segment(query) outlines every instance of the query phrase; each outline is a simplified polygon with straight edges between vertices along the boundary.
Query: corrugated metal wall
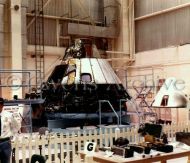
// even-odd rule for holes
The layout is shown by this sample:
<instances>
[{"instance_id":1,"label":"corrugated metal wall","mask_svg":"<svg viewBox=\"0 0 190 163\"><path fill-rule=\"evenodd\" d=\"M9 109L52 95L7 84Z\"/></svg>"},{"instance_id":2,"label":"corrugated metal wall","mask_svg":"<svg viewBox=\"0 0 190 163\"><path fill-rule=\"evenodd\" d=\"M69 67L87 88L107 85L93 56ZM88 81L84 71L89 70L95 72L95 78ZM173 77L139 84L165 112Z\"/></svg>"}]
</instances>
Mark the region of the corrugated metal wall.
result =
<instances>
[{"instance_id":1,"label":"corrugated metal wall","mask_svg":"<svg viewBox=\"0 0 190 163\"><path fill-rule=\"evenodd\" d=\"M44 44L48 46L56 46L56 20L54 19L45 19L44 22ZM34 22L28 30L28 44L34 45L35 43L35 32L34 34L35 28L35 24ZM32 17L28 17L27 20L29 23L32 19Z\"/></svg>"},{"instance_id":2,"label":"corrugated metal wall","mask_svg":"<svg viewBox=\"0 0 190 163\"><path fill-rule=\"evenodd\" d=\"M54 16L59 17L64 17L82 20L87 20L87 21L91 20L101 22L105 21L104 20L104 7L103 9L104 4L104 0L82 0L78 1L74 0L44 0L44 6L45 4L44 11L44 15ZM53 19L45 18L44 25L45 30L44 28L45 45L54 46L56 46L56 19ZM34 44L35 37L34 36L34 22L28 29L28 43L30 44ZM27 13L33 13L34 9L34 0L29 0L28 6ZM60 21L60 24L64 24L61 27L61 31L60 31L62 35L63 36L67 35L68 31L66 31L67 29L67 24L63 23L63 21ZM32 17L28 16L27 19L27 24L32 21ZM90 15L90 20L89 18Z\"/></svg>"},{"instance_id":3,"label":"corrugated metal wall","mask_svg":"<svg viewBox=\"0 0 190 163\"><path fill-rule=\"evenodd\" d=\"M44 0L44 4L47 6L44 8L44 14L47 15L62 17L74 17L79 19L83 19L87 17L89 15L96 21L102 21L103 19L103 1L105 0L77 0L79 1L73 0ZM28 14L29 12L30 14L33 9L34 11L34 0L29 0ZM82 9L81 7L82 5ZM47 5L46 4L47 2Z\"/></svg>"},{"instance_id":4,"label":"corrugated metal wall","mask_svg":"<svg viewBox=\"0 0 190 163\"><path fill-rule=\"evenodd\" d=\"M185 44L190 43L190 7L186 7L181 9L180 9L170 12L147 18L140 20L136 20L135 23L135 29L136 33L135 36L136 42L135 40L136 52L162 48L165 47ZM135 0L135 18L136 18L152 13L173 7L183 4L190 3L190 0Z\"/></svg>"}]
</instances>

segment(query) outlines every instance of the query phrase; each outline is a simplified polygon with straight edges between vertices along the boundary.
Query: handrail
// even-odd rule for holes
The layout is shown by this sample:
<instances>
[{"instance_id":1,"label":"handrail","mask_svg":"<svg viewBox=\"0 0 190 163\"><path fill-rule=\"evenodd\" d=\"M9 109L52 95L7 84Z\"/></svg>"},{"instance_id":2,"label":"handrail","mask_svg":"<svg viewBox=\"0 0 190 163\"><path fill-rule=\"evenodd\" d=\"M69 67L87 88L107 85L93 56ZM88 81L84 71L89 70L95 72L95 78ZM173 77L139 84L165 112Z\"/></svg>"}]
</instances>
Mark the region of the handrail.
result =
<instances>
[{"instance_id":1,"label":"handrail","mask_svg":"<svg viewBox=\"0 0 190 163\"><path fill-rule=\"evenodd\" d=\"M117 124L119 127L119 119L120 119L117 113L113 107L109 100L99 100L99 123L101 128L101 103L108 103L110 106L115 115L116 115L117 119Z\"/></svg>"},{"instance_id":2,"label":"handrail","mask_svg":"<svg viewBox=\"0 0 190 163\"><path fill-rule=\"evenodd\" d=\"M41 71L39 70L30 70L32 69L26 70L18 70L14 69L16 70L6 69L2 69L4 70L0 70L0 74L10 73L21 74L28 74L28 78L29 78L28 84L11 85L2 85L1 83L0 87L18 87L18 86L23 88L24 87L32 88L30 87L34 86L38 86L36 85L31 84L31 72L41 73ZM40 84L40 90L42 90L42 82ZM42 92L40 92L40 98L42 98ZM40 81L43 81L41 79L40 77ZM29 92L30 94L30 90L29 88Z\"/></svg>"},{"instance_id":3,"label":"handrail","mask_svg":"<svg viewBox=\"0 0 190 163\"><path fill-rule=\"evenodd\" d=\"M119 102L120 114L120 126L121 124L121 115L122 117L121 112L121 103L123 102L127 102L129 100L127 99L120 99Z\"/></svg>"}]
</instances>

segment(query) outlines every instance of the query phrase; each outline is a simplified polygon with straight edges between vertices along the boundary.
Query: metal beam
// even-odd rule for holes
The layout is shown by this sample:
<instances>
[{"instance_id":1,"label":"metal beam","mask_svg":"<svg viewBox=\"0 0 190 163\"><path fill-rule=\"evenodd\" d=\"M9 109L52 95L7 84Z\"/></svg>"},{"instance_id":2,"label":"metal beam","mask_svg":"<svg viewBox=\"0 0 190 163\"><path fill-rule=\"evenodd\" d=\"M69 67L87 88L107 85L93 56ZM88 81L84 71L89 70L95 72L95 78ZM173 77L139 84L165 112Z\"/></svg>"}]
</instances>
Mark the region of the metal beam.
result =
<instances>
[{"instance_id":1,"label":"metal beam","mask_svg":"<svg viewBox=\"0 0 190 163\"><path fill-rule=\"evenodd\" d=\"M66 17L58 16L44 15L44 18L49 19L54 19L65 20L69 20L79 22L89 23L89 21L80 19ZM33 17L35 15L33 14L27 13L27 16ZM98 21L94 21L95 24L99 24L103 22Z\"/></svg>"},{"instance_id":2,"label":"metal beam","mask_svg":"<svg viewBox=\"0 0 190 163\"><path fill-rule=\"evenodd\" d=\"M137 21L149 18L155 16L163 14L177 10L188 7L190 6L190 3L187 3L173 7L163 10L149 14L139 17L135 18L135 21Z\"/></svg>"},{"instance_id":3,"label":"metal beam","mask_svg":"<svg viewBox=\"0 0 190 163\"><path fill-rule=\"evenodd\" d=\"M60 20L56 19L56 46L59 47L60 45L60 37L59 39L60 33L60 28L59 21Z\"/></svg>"},{"instance_id":4,"label":"metal beam","mask_svg":"<svg viewBox=\"0 0 190 163\"><path fill-rule=\"evenodd\" d=\"M128 52L120 51L106 51L106 53L113 54L121 54L130 55Z\"/></svg>"},{"instance_id":5,"label":"metal beam","mask_svg":"<svg viewBox=\"0 0 190 163\"><path fill-rule=\"evenodd\" d=\"M33 23L34 23L35 19L35 17L28 23L27 28L28 30ZM52 0L46 0L48 1L44 4L42 9L41 10L46 8L47 6L51 1ZM34 14L33 15L34 17Z\"/></svg>"}]
</instances>

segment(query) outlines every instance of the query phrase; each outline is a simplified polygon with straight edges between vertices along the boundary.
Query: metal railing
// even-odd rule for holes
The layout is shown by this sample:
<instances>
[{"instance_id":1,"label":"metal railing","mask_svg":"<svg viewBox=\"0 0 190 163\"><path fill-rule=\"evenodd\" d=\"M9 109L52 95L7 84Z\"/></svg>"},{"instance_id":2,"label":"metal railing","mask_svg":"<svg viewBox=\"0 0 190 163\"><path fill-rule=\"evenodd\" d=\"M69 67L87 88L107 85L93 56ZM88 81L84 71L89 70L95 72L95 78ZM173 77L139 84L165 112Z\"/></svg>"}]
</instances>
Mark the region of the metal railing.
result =
<instances>
[{"instance_id":1,"label":"metal railing","mask_svg":"<svg viewBox=\"0 0 190 163\"><path fill-rule=\"evenodd\" d=\"M0 70L0 80L1 78L1 74L21 74L23 77L23 75L27 75L28 80L29 81L23 84L24 81L21 77L22 82L21 80L21 84L17 85L19 84L15 85L14 84L4 83L0 82L0 88L5 87L3 88L10 87L15 87L28 88L28 93L32 92L31 91L30 88L33 87L37 87L39 86L40 91L42 88L42 81L41 77L39 80L40 82L36 85L37 84L32 84L32 82L31 82L33 78L34 73L41 73L40 70L18 70L2 69L4 70ZM40 93L40 97L42 98L41 91Z\"/></svg>"},{"instance_id":2,"label":"metal railing","mask_svg":"<svg viewBox=\"0 0 190 163\"><path fill-rule=\"evenodd\" d=\"M102 121L101 123L102 115L102 105L100 104L104 103L108 103L113 112L117 118L117 124L119 127L119 120L120 122L119 118L120 119L117 113L113 107L109 100L99 100L99 125L101 126Z\"/></svg>"},{"instance_id":3,"label":"metal railing","mask_svg":"<svg viewBox=\"0 0 190 163\"><path fill-rule=\"evenodd\" d=\"M119 102L120 115L120 125L123 125L121 123L122 111L122 102L127 102L129 100L127 99L120 99Z\"/></svg>"}]
</instances>

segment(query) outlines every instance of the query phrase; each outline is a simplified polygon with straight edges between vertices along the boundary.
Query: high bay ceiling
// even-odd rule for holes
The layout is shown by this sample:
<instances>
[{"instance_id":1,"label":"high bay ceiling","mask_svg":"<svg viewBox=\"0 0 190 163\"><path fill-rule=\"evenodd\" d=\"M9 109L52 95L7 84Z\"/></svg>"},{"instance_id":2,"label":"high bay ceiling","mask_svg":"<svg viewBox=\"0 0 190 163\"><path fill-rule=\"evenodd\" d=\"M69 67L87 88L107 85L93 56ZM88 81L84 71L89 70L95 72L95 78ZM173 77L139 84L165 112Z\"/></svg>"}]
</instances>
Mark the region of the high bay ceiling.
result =
<instances>
[{"instance_id":1,"label":"high bay ceiling","mask_svg":"<svg viewBox=\"0 0 190 163\"><path fill-rule=\"evenodd\" d=\"M118 37L119 33L115 28L118 27L120 19L120 4L118 0L60 0L44 0L43 6L44 14L44 21L45 45L56 46L57 42L56 34L57 32L57 28L59 28L60 35L61 39L60 42L60 46L67 46L68 39L71 35L83 37L101 37L114 38ZM29 44L34 44L34 33L33 35L34 27L34 15L35 7L37 6L33 0L29 0L27 12L27 20L28 40ZM45 34L48 33L48 35Z\"/></svg>"}]
</instances>

